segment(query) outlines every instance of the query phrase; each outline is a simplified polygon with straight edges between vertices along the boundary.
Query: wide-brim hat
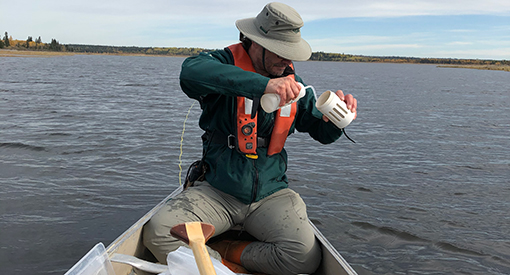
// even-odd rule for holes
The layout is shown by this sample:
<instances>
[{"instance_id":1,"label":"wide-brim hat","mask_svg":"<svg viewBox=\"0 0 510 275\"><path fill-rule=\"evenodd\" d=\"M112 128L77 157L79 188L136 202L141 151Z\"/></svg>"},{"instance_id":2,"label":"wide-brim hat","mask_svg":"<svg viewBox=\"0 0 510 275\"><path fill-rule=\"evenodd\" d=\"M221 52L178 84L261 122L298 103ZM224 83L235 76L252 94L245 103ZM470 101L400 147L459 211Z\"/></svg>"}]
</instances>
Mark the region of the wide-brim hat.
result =
<instances>
[{"instance_id":1,"label":"wide-brim hat","mask_svg":"<svg viewBox=\"0 0 510 275\"><path fill-rule=\"evenodd\" d=\"M303 21L297 11L291 7L282 3L273 2L266 5L257 17L237 20L236 25L240 32L253 41L270 51L283 58L294 61L305 61L310 58L312 51L310 46L301 36L300 28L304 25Z\"/></svg>"}]
</instances>

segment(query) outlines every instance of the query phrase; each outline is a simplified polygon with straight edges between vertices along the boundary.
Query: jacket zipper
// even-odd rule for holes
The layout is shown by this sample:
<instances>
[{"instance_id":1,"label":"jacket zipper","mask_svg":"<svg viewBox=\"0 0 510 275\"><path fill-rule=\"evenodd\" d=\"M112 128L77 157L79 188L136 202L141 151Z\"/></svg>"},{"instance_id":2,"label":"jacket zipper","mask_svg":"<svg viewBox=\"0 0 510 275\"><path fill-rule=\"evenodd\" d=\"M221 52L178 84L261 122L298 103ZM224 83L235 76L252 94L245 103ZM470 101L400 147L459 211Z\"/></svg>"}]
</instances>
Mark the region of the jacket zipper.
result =
<instances>
[{"instance_id":1,"label":"jacket zipper","mask_svg":"<svg viewBox=\"0 0 510 275\"><path fill-rule=\"evenodd\" d=\"M254 182L252 190L252 197L251 202L254 203L257 197L259 181L258 169L256 167L256 160L252 160L253 165L255 174Z\"/></svg>"}]
</instances>

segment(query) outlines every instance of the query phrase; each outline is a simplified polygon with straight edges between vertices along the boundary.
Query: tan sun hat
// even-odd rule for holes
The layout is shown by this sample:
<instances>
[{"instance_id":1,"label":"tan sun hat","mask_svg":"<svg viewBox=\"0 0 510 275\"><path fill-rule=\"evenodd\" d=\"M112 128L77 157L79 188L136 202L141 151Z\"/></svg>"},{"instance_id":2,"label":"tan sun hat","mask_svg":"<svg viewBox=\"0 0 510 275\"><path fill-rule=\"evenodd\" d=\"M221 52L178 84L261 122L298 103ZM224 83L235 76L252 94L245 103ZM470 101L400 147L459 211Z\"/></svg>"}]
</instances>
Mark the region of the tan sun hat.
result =
<instances>
[{"instance_id":1,"label":"tan sun hat","mask_svg":"<svg viewBox=\"0 0 510 275\"><path fill-rule=\"evenodd\" d=\"M301 37L300 29L304 24L302 19L296 10L289 6L282 3L274 2L266 5L260 13L254 18L241 19L236 21L236 28L247 37L261 46L283 58L295 61L305 61L309 59L312 53L310 45Z\"/></svg>"}]
</instances>

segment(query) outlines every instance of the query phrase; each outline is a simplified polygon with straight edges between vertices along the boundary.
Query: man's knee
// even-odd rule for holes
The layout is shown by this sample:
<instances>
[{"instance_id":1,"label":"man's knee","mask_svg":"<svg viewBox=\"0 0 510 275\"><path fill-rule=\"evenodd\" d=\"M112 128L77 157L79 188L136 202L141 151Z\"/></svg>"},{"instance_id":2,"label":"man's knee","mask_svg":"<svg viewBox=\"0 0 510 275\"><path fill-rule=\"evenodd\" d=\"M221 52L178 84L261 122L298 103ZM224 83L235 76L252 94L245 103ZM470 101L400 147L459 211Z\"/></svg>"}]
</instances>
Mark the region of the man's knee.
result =
<instances>
[{"instance_id":1,"label":"man's knee","mask_svg":"<svg viewBox=\"0 0 510 275\"><path fill-rule=\"evenodd\" d=\"M178 240L171 236L170 231L171 227L165 223L159 220L160 217L158 215L154 215L145 225L143 229L143 241L144 245L148 248L161 263L166 263L166 257L168 253L178 248L180 244Z\"/></svg>"},{"instance_id":2,"label":"man's knee","mask_svg":"<svg viewBox=\"0 0 510 275\"><path fill-rule=\"evenodd\" d=\"M288 252L289 254L286 258L289 263L284 263L289 269L290 273L297 274L308 274L312 273L317 269L320 264L322 257L322 253L319 242L315 241L311 246L302 246L300 250L293 250L292 252Z\"/></svg>"},{"instance_id":3,"label":"man's knee","mask_svg":"<svg viewBox=\"0 0 510 275\"><path fill-rule=\"evenodd\" d=\"M241 257L241 261L244 266L253 271L257 271L269 274L289 275L294 274L307 274L312 273L317 269L321 262L322 254L319 242L314 239L314 242L302 243L298 244L292 242L288 242L277 244L258 242L253 243L247 246Z\"/></svg>"}]
</instances>

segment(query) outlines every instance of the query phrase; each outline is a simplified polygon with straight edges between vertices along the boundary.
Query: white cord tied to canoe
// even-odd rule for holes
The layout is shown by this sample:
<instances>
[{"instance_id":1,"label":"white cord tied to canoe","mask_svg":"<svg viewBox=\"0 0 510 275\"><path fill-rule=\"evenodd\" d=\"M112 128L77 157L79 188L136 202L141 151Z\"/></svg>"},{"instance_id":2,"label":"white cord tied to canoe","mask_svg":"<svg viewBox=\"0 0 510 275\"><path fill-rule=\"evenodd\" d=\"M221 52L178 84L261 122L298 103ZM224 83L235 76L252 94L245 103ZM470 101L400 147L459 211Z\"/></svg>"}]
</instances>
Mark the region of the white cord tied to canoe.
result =
<instances>
[{"instance_id":1,"label":"white cord tied to canoe","mask_svg":"<svg viewBox=\"0 0 510 275\"><path fill-rule=\"evenodd\" d=\"M196 102L196 100L190 107L185 117L183 124L183 128L181 136L180 145L179 166L179 176L178 174L179 180L179 186L182 186L181 173L182 175L182 162L183 148L183 144L185 129L186 122L190 113L191 109L192 109Z\"/></svg>"}]
</instances>

